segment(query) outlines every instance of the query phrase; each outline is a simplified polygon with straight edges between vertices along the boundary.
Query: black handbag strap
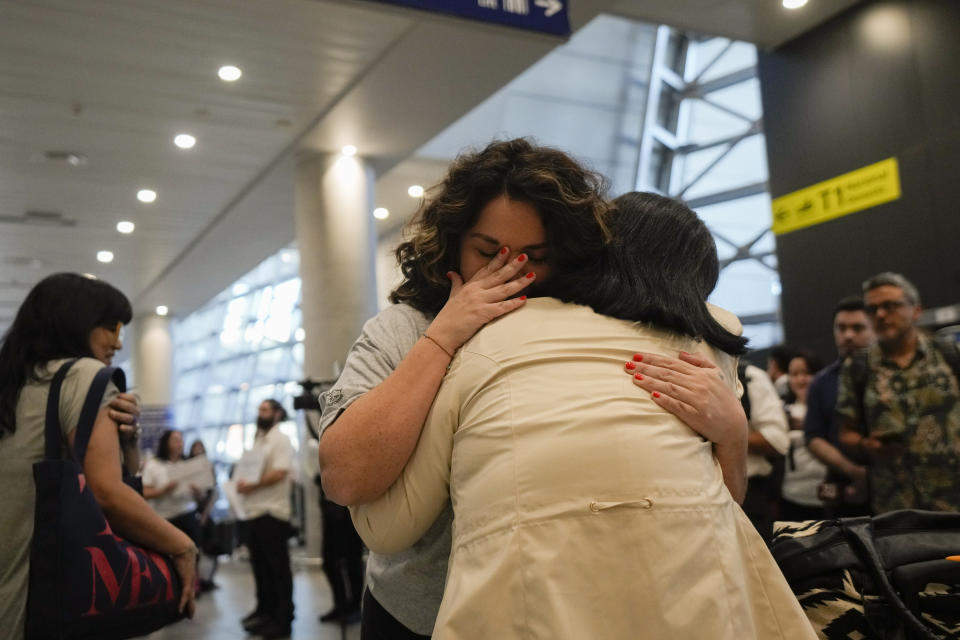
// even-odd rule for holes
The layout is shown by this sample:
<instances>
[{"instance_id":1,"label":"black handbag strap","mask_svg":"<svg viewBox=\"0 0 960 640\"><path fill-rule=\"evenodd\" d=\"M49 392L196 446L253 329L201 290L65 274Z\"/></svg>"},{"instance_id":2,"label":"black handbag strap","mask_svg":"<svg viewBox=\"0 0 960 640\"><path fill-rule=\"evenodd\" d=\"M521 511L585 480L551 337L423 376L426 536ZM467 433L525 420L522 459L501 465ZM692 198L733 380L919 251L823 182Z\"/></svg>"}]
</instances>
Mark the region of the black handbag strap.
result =
<instances>
[{"instance_id":1,"label":"black handbag strap","mask_svg":"<svg viewBox=\"0 0 960 640\"><path fill-rule=\"evenodd\" d=\"M61 426L59 412L59 404L60 394L63 382L69 370L77 360L73 359L63 364L54 375L49 388L45 418L45 460L60 460L62 449Z\"/></svg>"},{"instance_id":2,"label":"black handbag strap","mask_svg":"<svg viewBox=\"0 0 960 640\"><path fill-rule=\"evenodd\" d=\"M112 367L104 367L96 375L89 388L75 433L73 452L74 459L82 468L84 463L85 455L100 406L108 383L112 380L121 392L126 390L125 374L121 369Z\"/></svg>"},{"instance_id":3,"label":"black handbag strap","mask_svg":"<svg viewBox=\"0 0 960 640\"><path fill-rule=\"evenodd\" d=\"M872 531L872 522L862 520L848 524L840 520L843 530L852 547L857 551L861 561L874 580L875 584L890 605L914 637L924 640L939 640L937 636L913 614L897 593L889 579L873 540Z\"/></svg>"}]
</instances>

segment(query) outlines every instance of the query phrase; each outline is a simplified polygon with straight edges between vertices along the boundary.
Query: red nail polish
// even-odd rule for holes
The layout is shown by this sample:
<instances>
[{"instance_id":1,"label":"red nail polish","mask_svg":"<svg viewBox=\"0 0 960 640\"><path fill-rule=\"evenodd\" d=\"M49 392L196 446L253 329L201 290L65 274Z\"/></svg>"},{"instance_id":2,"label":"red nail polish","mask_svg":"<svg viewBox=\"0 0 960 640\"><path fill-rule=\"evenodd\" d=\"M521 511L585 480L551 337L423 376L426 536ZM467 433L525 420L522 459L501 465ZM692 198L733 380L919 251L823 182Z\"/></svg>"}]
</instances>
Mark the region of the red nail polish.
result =
<instances>
[{"instance_id":1,"label":"red nail polish","mask_svg":"<svg viewBox=\"0 0 960 640\"><path fill-rule=\"evenodd\" d=\"M655 391L652 394L652 395L654 398L658 398L660 397L660 393Z\"/></svg>"},{"instance_id":2,"label":"red nail polish","mask_svg":"<svg viewBox=\"0 0 960 640\"><path fill-rule=\"evenodd\" d=\"M453 272L449 271L445 274L448 279L451 279L452 275L452 273Z\"/></svg>"},{"instance_id":3,"label":"red nail polish","mask_svg":"<svg viewBox=\"0 0 960 640\"><path fill-rule=\"evenodd\" d=\"M626 368L629 370L635 369L636 368L636 364L632 362L627 362L626 364Z\"/></svg>"},{"instance_id":4,"label":"red nail polish","mask_svg":"<svg viewBox=\"0 0 960 640\"><path fill-rule=\"evenodd\" d=\"M509 251L507 247L502 247L500 251L501 256L502 255L506 255L508 252Z\"/></svg>"},{"instance_id":5,"label":"red nail polish","mask_svg":"<svg viewBox=\"0 0 960 640\"><path fill-rule=\"evenodd\" d=\"M636 354L633 356L633 360L636 362L642 362L643 360L643 356L640 354Z\"/></svg>"},{"instance_id":6,"label":"red nail polish","mask_svg":"<svg viewBox=\"0 0 960 640\"><path fill-rule=\"evenodd\" d=\"M644 378L644 376L642 374L638 373L634 375L636 380L641 380L641 382Z\"/></svg>"},{"instance_id":7,"label":"red nail polish","mask_svg":"<svg viewBox=\"0 0 960 640\"><path fill-rule=\"evenodd\" d=\"M532 272L529 273L525 275L527 276L524 276L528 279L532 279L533 278L535 274Z\"/></svg>"},{"instance_id":8,"label":"red nail polish","mask_svg":"<svg viewBox=\"0 0 960 640\"><path fill-rule=\"evenodd\" d=\"M521 263L526 261L527 257L527 255L525 254L520 254L517 259L517 261Z\"/></svg>"},{"instance_id":9,"label":"red nail polish","mask_svg":"<svg viewBox=\"0 0 960 640\"><path fill-rule=\"evenodd\" d=\"M521 295L519 299L522 301L525 301L527 298L527 296L525 295Z\"/></svg>"}]
</instances>

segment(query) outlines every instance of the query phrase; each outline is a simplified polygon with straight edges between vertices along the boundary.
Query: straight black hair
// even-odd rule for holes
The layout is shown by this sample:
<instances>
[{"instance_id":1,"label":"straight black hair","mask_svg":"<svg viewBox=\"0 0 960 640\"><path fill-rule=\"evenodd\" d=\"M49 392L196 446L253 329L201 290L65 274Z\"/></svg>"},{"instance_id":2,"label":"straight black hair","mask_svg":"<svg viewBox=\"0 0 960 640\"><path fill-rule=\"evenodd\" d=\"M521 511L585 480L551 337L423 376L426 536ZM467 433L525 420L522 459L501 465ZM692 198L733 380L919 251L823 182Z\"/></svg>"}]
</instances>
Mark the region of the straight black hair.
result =
<instances>
[{"instance_id":1,"label":"straight black hair","mask_svg":"<svg viewBox=\"0 0 960 640\"><path fill-rule=\"evenodd\" d=\"M176 430L168 429L163 432L160 437L156 448L155 457L160 460L166 461L170 461L170 440L173 434L178 432ZM185 459L188 456L182 455Z\"/></svg>"},{"instance_id":2,"label":"straight black hair","mask_svg":"<svg viewBox=\"0 0 960 640\"><path fill-rule=\"evenodd\" d=\"M726 330L709 312L705 301L715 286L720 273L714 238L702 221L684 203L652 193L630 192L614 200L609 225L613 239L590 267L571 273L554 273L551 278L550 294L562 300L590 306L598 313L627 320L647 322L698 339L703 339L716 348L733 355L744 354L747 340Z\"/></svg>"},{"instance_id":3,"label":"straight black hair","mask_svg":"<svg viewBox=\"0 0 960 640\"><path fill-rule=\"evenodd\" d=\"M50 361L66 358L93 357L89 342L91 333L97 327L114 329L118 323L128 324L132 318L132 308L126 296L108 283L72 273L59 273L47 277L37 284L28 294L0 345L0 437L15 431L16 407L21 390L29 380L35 379L37 367Z\"/></svg>"}]
</instances>

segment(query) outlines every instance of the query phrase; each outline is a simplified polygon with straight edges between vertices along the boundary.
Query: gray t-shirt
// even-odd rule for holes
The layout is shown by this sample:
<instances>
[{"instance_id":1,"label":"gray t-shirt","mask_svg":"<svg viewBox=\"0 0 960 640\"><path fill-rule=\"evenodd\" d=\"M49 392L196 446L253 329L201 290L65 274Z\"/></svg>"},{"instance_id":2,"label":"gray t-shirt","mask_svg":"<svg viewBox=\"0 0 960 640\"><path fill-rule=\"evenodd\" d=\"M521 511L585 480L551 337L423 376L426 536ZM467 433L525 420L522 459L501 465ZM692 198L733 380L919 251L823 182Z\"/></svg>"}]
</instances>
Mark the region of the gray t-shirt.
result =
<instances>
[{"instance_id":1,"label":"gray t-shirt","mask_svg":"<svg viewBox=\"0 0 960 640\"><path fill-rule=\"evenodd\" d=\"M422 635L431 635L443 594L447 565L451 544L452 511L449 501L443 511L421 540L411 548L399 553L387 555L371 553L367 565L367 585L377 601L399 621L411 630ZM342 373L335 385L320 397L322 412L320 423L321 432L330 426L344 410L358 398L378 385L391 374L428 327L432 319L408 305L400 304L389 307L365 323L361 334L351 348Z\"/></svg>"},{"instance_id":2,"label":"gray t-shirt","mask_svg":"<svg viewBox=\"0 0 960 640\"><path fill-rule=\"evenodd\" d=\"M29 571L29 557L34 525L35 490L32 465L44 458L44 430L47 399L50 381L58 369L67 360L56 360L40 370L40 381L29 381L21 391L16 408L16 431L0 438L0 486L4 487L0 495L0 535L4 539L0 549L0 629L7 640L23 640ZM66 444L66 436L76 428L89 387L97 373L105 365L91 357L78 360L71 368L62 385L59 407L62 434ZM106 406L119 393L112 381L108 385L100 406Z\"/></svg>"}]
</instances>

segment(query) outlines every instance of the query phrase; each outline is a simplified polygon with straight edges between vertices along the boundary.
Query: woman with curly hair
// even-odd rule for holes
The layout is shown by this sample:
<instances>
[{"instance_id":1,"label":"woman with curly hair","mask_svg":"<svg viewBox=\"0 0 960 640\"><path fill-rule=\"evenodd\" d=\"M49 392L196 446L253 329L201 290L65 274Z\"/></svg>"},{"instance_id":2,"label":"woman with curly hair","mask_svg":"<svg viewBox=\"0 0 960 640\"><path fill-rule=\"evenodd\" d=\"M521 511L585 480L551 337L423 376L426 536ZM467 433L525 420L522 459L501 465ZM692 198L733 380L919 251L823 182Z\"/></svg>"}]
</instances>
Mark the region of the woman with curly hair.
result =
<instances>
[{"instance_id":1,"label":"woman with curly hair","mask_svg":"<svg viewBox=\"0 0 960 640\"><path fill-rule=\"evenodd\" d=\"M565 153L518 139L493 143L481 151L461 155L412 221L412 238L398 247L397 257L405 280L390 294L393 305L368 322L348 355L344 370L334 387L322 395L320 461L324 489L329 499L348 506L372 501L384 493L399 476L414 450L426 417L455 352L485 324L525 305L526 298L556 270L572 273L596 260L609 236L602 178L584 169ZM420 540L404 552L387 555L372 553L368 562L367 589L364 595L362 638L420 638L431 634L442 595L450 544L451 511L449 504ZM707 370L682 363L672 365L678 386L691 380L702 389L695 400L672 407L693 423L705 416L730 423L744 422L736 397Z\"/></svg>"},{"instance_id":2,"label":"woman with curly hair","mask_svg":"<svg viewBox=\"0 0 960 640\"><path fill-rule=\"evenodd\" d=\"M769 551L731 495L714 445L655 403L654 395L638 394L623 370L636 380L631 344L665 356L684 350L712 361L733 393L737 386L736 361L746 343L735 316L706 302L719 274L715 242L705 224L684 204L655 194L631 193L618 198L611 223L615 239L594 266L574 272L553 272L549 296L531 300L523 308L482 329L459 349L429 413L415 452L394 485L379 499L350 509L359 533L373 552L397 554L418 540L449 502L453 504L452 548L443 599L433 633L437 640L479 640L489 638L735 640L814 640L814 632ZM746 428L713 436L746 454Z\"/></svg>"}]
</instances>

